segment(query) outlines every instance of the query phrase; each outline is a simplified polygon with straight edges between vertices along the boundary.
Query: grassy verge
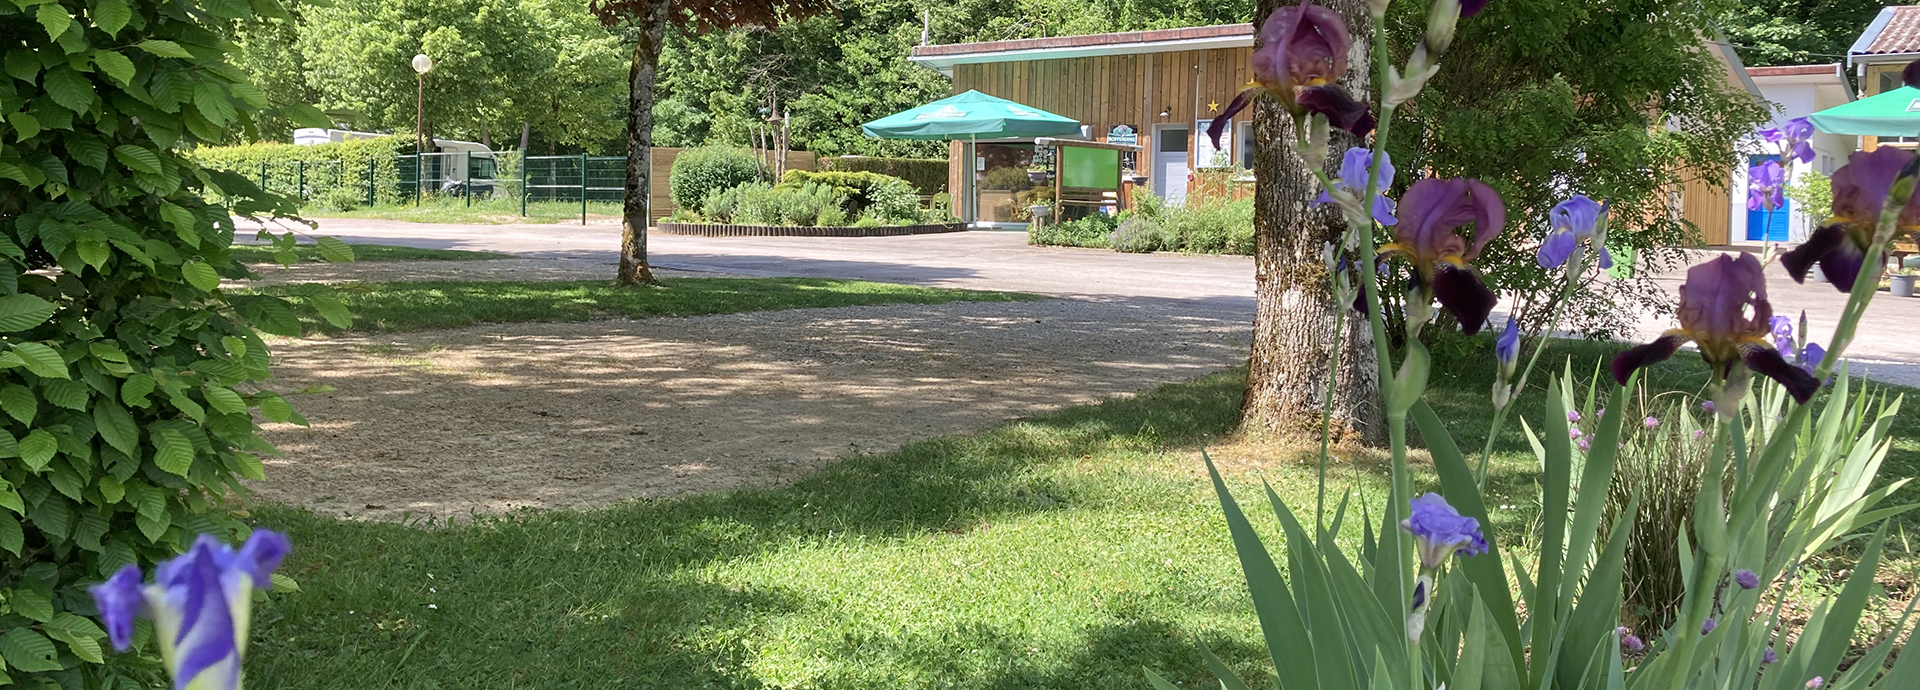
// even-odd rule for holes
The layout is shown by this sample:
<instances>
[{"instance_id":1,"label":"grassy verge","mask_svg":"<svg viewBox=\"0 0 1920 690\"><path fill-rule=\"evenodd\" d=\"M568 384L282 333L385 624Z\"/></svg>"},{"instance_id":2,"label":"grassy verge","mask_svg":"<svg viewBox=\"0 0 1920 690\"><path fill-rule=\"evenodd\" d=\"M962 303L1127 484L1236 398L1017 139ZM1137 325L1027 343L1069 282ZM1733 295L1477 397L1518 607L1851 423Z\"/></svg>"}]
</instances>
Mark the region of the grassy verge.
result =
<instances>
[{"instance_id":1,"label":"grassy verge","mask_svg":"<svg viewBox=\"0 0 1920 690\"><path fill-rule=\"evenodd\" d=\"M428 198L417 204L367 207L346 211L310 206L302 210L303 217L372 219L430 223L496 224L580 222L582 209L578 202L545 201L531 202L527 205L527 216L522 216L519 200L507 198L473 200L470 205L462 198ZM586 211L589 219L609 220L618 218L621 211L620 204L612 202L588 202Z\"/></svg>"},{"instance_id":2,"label":"grassy verge","mask_svg":"<svg viewBox=\"0 0 1920 690\"><path fill-rule=\"evenodd\" d=\"M1211 685L1193 645L1197 635L1247 678L1272 673L1222 521L1194 449L1230 440L1243 383L1236 371L1115 401L1069 409L974 435L917 443L891 453L849 458L792 486L625 503L600 510L518 514L429 529L339 521L272 505L255 511L259 523L289 532L296 546L287 568L306 588L263 607L249 654L249 678L262 687L875 688L926 687L981 689L1144 687L1140 666L1154 667L1188 688ZM1438 351L1432 395L1463 445L1476 448L1484 437L1489 355L1482 344ZM1253 453L1230 445L1218 456L1263 534L1277 531L1256 497L1263 480L1295 506L1310 506L1315 485L1308 453ZM1506 540L1531 529L1534 462L1517 433L1500 438L1492 474L1499 502L1519 506L1495 515L1495 528ZM1386 489L1381 459L1364 454L1333 468L1331 482L1372 508ZM1911 476L1920 464L1920 415L1896 422L1897 444L1882 475ZM1686 355L1653 370L1657 386L1690 391L1706 374L1695 358ZM1554 351L1552 362L1571 354L1582 373L1615 350L1610 345L1576 344ZM1543 419L1538 384L1516 412L1537 425Z\"/></svg>"},{"instance_id":3,"label":"grassy verge","mask_svg":"<svg viewBox=\"0 0 1920 690\"><path fill-rule=\"evenodd\" d=\"M661 285L637 288L619 287L604 281L500 282L405 282L356 284L338 287L339 295L354 316L353 331L399 331L457 327L489 322L584 321L599 319L686 316L783 309L898 304L935 304L959 301L1029 301L1043 298L1029 294L934 288L853 280L805 278L702 278L665 281ZM343 331L308 315L308 331L333 333ZM260 287L261 293L286 294L300 290L299 286Z\"/></svg>"},{"instance_id":4,"label":"grassy verge","mask_svg":"<svg viewBox=\"0 0 1920 690\"><path fill-rule=\"evenodd\" d=\"M457 261L511 259L518 258L514 255L490 252L420 248L388 245L352 244L355 262L409 261ZM245 263L275 263L274 250L266 246L235 244L230 251L234 257ZM309 243L295 246L295 253L301 262L318 262L322 261L317 247Z\"/></svg>"}]
</instances>

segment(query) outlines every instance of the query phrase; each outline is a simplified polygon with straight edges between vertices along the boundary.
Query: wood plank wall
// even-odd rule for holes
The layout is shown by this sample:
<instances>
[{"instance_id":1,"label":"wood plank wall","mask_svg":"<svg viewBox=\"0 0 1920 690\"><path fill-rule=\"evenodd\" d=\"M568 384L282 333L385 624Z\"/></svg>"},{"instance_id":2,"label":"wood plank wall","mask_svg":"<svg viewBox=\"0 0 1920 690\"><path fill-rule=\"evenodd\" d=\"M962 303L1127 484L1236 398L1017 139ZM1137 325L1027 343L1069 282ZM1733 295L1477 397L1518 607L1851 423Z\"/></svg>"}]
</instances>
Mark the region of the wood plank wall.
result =
<instances>
[{"instance_id":1,"label":"wood plank wall","mask_svg":"<svg viewBox=\"0 0 1920 690\"><path fill-rule=\"evenodd\" d=\"M1152 152L1153 125L1187 123L1216 116L1251 79L1250 48L1208 50L955 65L953 93L977 90L1079 120L1093 129L1095 139L1104 141L1108 129L1124 123L1138 129L1141 146ZM1171 113L1166 118L1158 115L1164 109Z\"/></svg>"},{"instance_id":2,"label":"wood plank wall","mask_svg":"<svg viewBox=\"0 0 1920 690\"><path fill-rule=\"evenodd\" d=\"M1733 224L1731 200L1725 179L1717 185L1695 174L1685 179L1680 186L1680 213L1682 218L1695 224L1700 230L1704 243L1708 246L1725 246L1731 242Z\"/></svg>"}]
</instances>

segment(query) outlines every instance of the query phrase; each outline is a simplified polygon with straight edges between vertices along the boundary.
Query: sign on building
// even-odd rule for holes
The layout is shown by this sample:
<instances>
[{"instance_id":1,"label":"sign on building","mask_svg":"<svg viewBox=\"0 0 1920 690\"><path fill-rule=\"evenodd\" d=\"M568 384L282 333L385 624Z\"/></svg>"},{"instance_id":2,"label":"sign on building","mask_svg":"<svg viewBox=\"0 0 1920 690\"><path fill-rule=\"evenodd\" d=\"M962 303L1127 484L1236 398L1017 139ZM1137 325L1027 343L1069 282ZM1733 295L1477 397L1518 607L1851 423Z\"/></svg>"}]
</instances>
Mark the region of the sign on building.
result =
<instances>
[{"instance_id":1,"label":"sign on building","mask_svg":"<svg viewBox=\"0 0 1920 690\"><path fill-rule=\"evenodd\" d=\"M1138 145L1138 137L1137 132L1131 125L1120 124L1112 127L1107 135L1107 143L1134 146Z\"/></svg>"}]
</instances>

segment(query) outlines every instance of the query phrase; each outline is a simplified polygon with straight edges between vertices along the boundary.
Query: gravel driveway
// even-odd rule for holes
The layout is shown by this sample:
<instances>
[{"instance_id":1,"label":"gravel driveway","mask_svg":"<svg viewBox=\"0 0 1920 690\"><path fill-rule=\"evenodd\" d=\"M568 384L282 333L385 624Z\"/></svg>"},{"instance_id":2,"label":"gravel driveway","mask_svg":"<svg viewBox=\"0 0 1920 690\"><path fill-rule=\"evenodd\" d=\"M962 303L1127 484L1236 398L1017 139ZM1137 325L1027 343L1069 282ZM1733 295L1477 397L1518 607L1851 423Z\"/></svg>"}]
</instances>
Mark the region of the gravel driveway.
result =
<instances>
[{"instance_id":1,"label":"gravel driveway","mask_svg":"<svg viewBox=\"0 0 1920 690\"><path fill-rule=\"evenodd\" d=\"M1116 396L1209 373L1245 361L1248 321L1232 312L1197 312L1176 301L1051 300L1025 303L971 303L793 310L672 319L492 325L445 331L280 342L275 345L279 391L325 384L335 391L293 399L313 426L269 425L267 435L286 455L268 461L267 480L253 484L261 497L337 515L386 519L407 512L445 516L523 508L593 507L626 498L783 483L849 452L885 452L912 441L985 428L1015 417Z\"/></svg>"}]
</instances>

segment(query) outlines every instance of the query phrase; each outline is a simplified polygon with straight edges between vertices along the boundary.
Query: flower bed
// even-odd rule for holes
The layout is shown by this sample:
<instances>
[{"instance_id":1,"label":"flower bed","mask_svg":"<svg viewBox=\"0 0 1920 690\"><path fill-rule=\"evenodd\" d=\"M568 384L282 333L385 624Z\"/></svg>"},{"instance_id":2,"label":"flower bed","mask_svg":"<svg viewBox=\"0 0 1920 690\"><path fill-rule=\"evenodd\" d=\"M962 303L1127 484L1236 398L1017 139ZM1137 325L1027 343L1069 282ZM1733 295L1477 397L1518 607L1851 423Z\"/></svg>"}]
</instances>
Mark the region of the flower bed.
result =
<instances>
[{"instance_id":1,"label":"flower bed","mask_svg":"<svg viewBox=\"0 0 1920 690\"><path fill-rule=\"evenodd\" d=\"M861 227L857 226L781 226L661 222L655 228L660 232L668 234L716 237L874 237L931 234L965 231L965 223L948 223Z\"/></svg>"}]
</instances>

